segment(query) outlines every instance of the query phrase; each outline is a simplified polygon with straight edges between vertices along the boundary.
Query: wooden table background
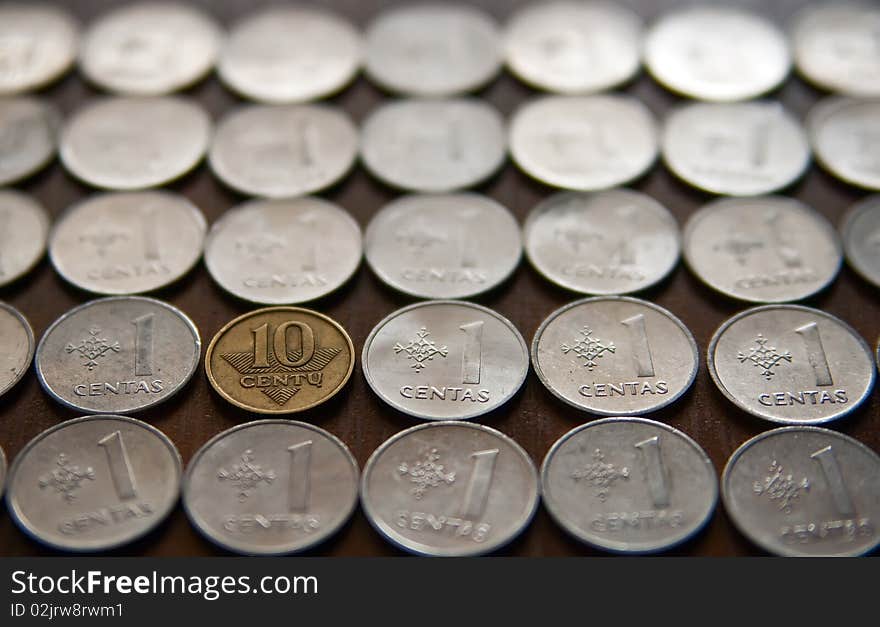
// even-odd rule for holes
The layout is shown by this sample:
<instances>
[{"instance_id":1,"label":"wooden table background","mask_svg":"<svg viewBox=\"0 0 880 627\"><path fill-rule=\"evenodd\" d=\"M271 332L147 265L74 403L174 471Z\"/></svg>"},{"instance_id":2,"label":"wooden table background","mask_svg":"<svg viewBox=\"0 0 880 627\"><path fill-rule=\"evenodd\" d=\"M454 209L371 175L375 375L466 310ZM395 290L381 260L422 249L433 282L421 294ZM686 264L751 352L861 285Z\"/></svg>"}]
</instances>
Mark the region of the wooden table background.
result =
<instances>
[{"instance_id":1,"label":"wooden table background","mask_svg":"<svg viewBox=\"0 0 880 627\"><path fill-rule=\"evenodd\" d=\"M703 360L694 387L679 402L650 416L685 431L705 448L720 475L728 456L748 438L773 426L736 410L712 384L705 365L705 350L712 332L728 317L746 307L710 292L680 264L667 281L641 296L671 310L694 332ZM339 436L352 450L361 467L379 444L395 433L420 422L387 408L367 387L359 363L346 389L329 403L294 418L311 422ZM169 434L187 463L198 447L222 430L258 417L235 408L212 393L201 367L189 385L170 402L137 415ZM593 418L557 402L531 372L522 391L505 407L479 420L515 438L539 464L553 442L570 429ZM382 317L411 301L385 287L363 265L348 285L310 306L335 318L349 331L359 353L368 332ZM539 324L552 310L579 297L547 283L523 260L515 275L501 287L475 300L509 317L529 342ZM45 429L78 415L49 400L31 370L17 387L0 399L0 442L11 461L25 443ZM37 339L58 316L93 297L65 284L44 259L33 272L13 285L0 289L0 298L20 309L31 320ZM203 264L178 283L153 295L181 308L195 320L205 345L223 324L255 306L233 299L213 284ZM874 347L880 330L880 292L845 267L831 288L806 303L837 315L854 326ZM167 522L148 537L115 553L122 555L224 555L196 532L179 506ZM785 193L807 203L838 224L845 209L866 193L844 185L813 164L806 176ZM349 211L364 228L373 214L398 194L373 179L359 165L338 185L322 195ZM572 540L540 509L531 526L500 554L524 556L592 555L601 554ZM532 206L555 191L531 180L508 162L497 175L476 190L508 206L521 223ZM631 186L666 204L681 223L712 197L687 187L658 162L649 174ZM72 179L57 162L17 187L36 196L54 216L94 191ZM733 527L720 505L704 532L671 553L679 555L739 555L760 554ZM219 184L203 163L192 174L169 186L198 205L211 223L244 198ZM359 510L338 535L310 553L316 555L388 555L401 554L379 537ZM877 391L859 411L831 426L857 438L876 450L880 449L880 404ZM74 71L42 93L67 115L101 94ZM358 123L388 96L361 76L330 101L349 112ZM477 94L509 116L519 104L536 93L505 72ZM185 93L203 104L215 119L241 102L212 76ZM681 101L642 73L621 91L641 98L661 120L667 109ZM20 533L6 511L0 511L0 555L36 555L52 553ZM801 119L821 94L794 74L771 98L778 98ZM379 10L396 3L368 0L322 2L363 27ZM222 0L196 2L227 25L268 2ZM783 23L803 4L804 0L740 3ZM102 0L80 0L64 4L85 23L119 3ZM632 0L625 2L649 21L681 1ZM502 22L522 1L486 0L477 2Z\"/></svg>"}]
</instances>

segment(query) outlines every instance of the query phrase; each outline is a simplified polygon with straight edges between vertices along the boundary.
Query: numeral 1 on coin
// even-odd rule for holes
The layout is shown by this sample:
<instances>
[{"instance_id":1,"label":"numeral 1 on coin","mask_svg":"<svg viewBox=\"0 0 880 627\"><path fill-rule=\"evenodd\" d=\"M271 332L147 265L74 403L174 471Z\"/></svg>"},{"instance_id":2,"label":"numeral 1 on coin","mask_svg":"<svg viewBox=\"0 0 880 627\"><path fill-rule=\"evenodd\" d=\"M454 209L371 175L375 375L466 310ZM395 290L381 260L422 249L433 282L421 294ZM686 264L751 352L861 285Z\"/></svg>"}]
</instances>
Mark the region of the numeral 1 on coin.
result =
<instances>
[{"instance_id":1,"label":"numeral 1 on coin","mask_svg":"<svg viewBox=\"0 0 880 627\"><path fill-rule=\"evenodd\" d=\"M801 336L808 355L808 359L814 373L817 386L829 386L833 384L832 376L829 368L826 354L822 343L817 324L815 322L811 322L794 330Z\"/></svg>"},{"instance_id":2,"label":"numeral 1 on coin","mask_svg":"<svg viewBox=\"0 0 880 627\"><path fill-rule=\"evenodd\" d=\"M646 476L649 492L655 508L669 507L670 498L668 485L659 444L659 436L654 436L633 445L641 452L646 470Z\"/></svg>"},{"instance_id":3,"label":"numeral 1 on coin","mask_svg":"<svg viewBox=\"0 0 880 627\"><path fill-rule=\"evenodd\" d=\"M290 367L299 367L309 362L315 354L315 343L314 332L308 324L297 321L288 321L278 326L275 330L273 335L272 350L275 358L280 364ZM269 325L266 323L252 330L254 337L254 367L269 367L269 334ZM288 355L288 331L293 327L300 331L302 349L299 358L291 360Z\"/></svg>"},{"instance_id":4,"label":"numeral 1 on coin","mask_svg":"<svg viewBox=\"0 0 880 627\"><path fill-rule=\"evenodd\" d=\"M653 363L652 355L647 335L644 316L643 314L639 314L621 321L621 324L625 326L629 331L633 357L638 377L653 377L655 374Z\"/></svg>"},{"instance_id":5,"label":"numeral 1 on coin","mask_svg":"<svg viewBox=\"0 0 880 627\"><path fill-rule=\"evenodd\" d=\"M148 376L152 375L153 369L153 330L154 314L151 313L137 318L132 321L136 328L135 349L135 376Z\"/></svg>"},{"instance_id":6,"label":"numeral 1 on coin","mask_svg":"<svg viewBox=\"0 0 880 627\"><path fill-rule=\"evenodd\" d=\"M462 382L466 384L479 384L481 377L482 353L482 333L484 322L481 321L465 324L458 328L466 334L462 363Z\"/></svg>"},{"instance_id":7,"label":"numeral 1 on coin","mask_svg":"<svg viewBox=\"0 0 880 627\"><path fill-rule=\"evenodd\" d=\"M111 476L118 496L122 500L129 500L137 497L133 473L122 436L120 431L116 431L101 439L98 443L105 451Z\"/></svg>"},{"instance_id":8,"label":"numeral 1 on coin","mask_svg":"<svg viewBox=\"0 0 880 627\"><path fill-rule=\"evenodd\" d=\"M289 512L304 512L308 509L310 493L310 476L312 441L310 440L288 447L287 450L290 454L289 488Z\"/></svg>"},{"instance_id":9,"label":"numeral 1 on coin","mask_svg":"<svg viewBox=\"0 0 880 627\"><path fill-rule=\"evenodd\" d=\"M840 516L853 516L855 513L855 509L844 481L842 473L833 451L830 445L811 454L811 458L818 462L820 466L833 499L835 508Z\"/></svg>"},{"instance_id":10,"label":"numeral 1 on coin","mask_svg":"<svg viewBox=\"0 0 880 627\"><path fill-rule=\"evenodd\" d=\"M468 520L475 520L481 515L484 509L493 478L495 463L499 452L498 448L476 452L471 455L473 462L473 469L466 489L461 517Z\"/></svg>"}]
</instances>

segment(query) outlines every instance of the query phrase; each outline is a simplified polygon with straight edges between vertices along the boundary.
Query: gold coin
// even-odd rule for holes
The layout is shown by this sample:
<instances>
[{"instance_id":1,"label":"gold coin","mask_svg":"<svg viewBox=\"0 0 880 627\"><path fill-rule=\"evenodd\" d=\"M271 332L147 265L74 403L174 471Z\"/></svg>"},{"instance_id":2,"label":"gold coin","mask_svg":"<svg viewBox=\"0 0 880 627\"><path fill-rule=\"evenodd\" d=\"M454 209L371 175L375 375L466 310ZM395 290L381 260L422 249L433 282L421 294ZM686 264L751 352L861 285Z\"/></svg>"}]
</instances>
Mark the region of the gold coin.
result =
<instances>
[{"instance_id":1,"label":"gold coin","mask_svg":"<svg viewBox=\"0 0 880 627\"><path fill-rule=\"evenodd\" d=\"M264 414L285 414L303 411L320 404L332 397L346 384L352 374L355 360L353 343L344 328L327 316L305 308L278 306L253 311L234 319L217 333L207 349L205 368L210 383L221 396L233 404L246 410Z\"/></svg>"}]
</instances>

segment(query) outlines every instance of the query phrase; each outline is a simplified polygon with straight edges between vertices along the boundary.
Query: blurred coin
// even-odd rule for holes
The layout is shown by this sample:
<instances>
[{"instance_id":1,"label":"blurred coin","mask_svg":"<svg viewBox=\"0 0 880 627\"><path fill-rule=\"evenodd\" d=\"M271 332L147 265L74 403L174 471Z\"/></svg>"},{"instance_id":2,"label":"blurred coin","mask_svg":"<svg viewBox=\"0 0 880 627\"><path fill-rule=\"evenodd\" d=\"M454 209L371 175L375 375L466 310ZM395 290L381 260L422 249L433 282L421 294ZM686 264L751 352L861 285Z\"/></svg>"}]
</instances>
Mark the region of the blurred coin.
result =
<instances>
[{"instance_id":1,"label":"blurred coin","mask_svg":"<svg viewBox=\"0 0 880 627\"><path fill-rule=\"evenodd\" d=\"M7 462L5 454L1 446L0 448L0 499L3 496L5 487L7 470Z\"/></svg>"},{"instance_id":2,"label":"blurred coin","mask_svg":"<svg viewBox=\"0 0 880 627\"><path fill-rule=\"evenodd\" d=\"M66 421L48 429L29 442L16 457L9 472L7 501L12 518L24 532L34 539L56 549L74 552L90 552L110 550L141 538L157 527L173 510L178 500L182 470L180 455L171 440L159 430L145 423L128 417L110 415L84 417Z\"/></svg>"},{"instance_id":3,"label":"blurred coin","mask_svg":"<svg viewBox=\"0 0 880 627\"><path fill-rule=\"evenodd\" d=\"M38 263L45 253L50 224L50 219L45 209L32 197L20 192L8 190L0 190L0 286L6 285L26 274Z\"/></svg>"},{"instance_id":4,"label":"blurred coin","mask_svg":"<svg viewBox=\"0 0 880 627\"><path fill-rule=\"evenodd\" d=\"M370 78L382 87L394 92L422 96L447 96L475 90L487 83L499 73L502 62L501 43L497 25L491 17L479 9L461 4L427 3L394 7L380 14L369 26L366 33L366 72Z\"/></svg>"},{"instance_id":5,"label":"blurred coin","mask_svg":"<svg viewBox=\"0 0 880 627\"><path fill-rule=\"evenodd\" d=\"M846 258L850 266L865 279L880 288L880 195L868 197L852 206L845 216L842 224L841 231Z\"/></svg>"},{"instance_id":6,"label":"blurred coin","mask_svg":"<svg viewBox=\"0 0 880 627\"><path fill-rule=\"evenodd\" d=\"M361 500L366 516L375 529L391 543L409 552L429 556L472 556L492 552L509 543L527 527L535 512L538 502L538 474L528 454L512 439L487 426L458 422L447 422L421 425L402 431L385 442L372 454L365 467L361 485Z\"/></svg>"},{"instance_id":7,"label":"blurred coin","mask_svg":"<svg viewBox=\"0 0 880 627\"><path fill-rule=\"evenodd\" d=\"M880 104L880 99L857 99L842 97L827 97L815 105L809 113L806 122L807 128L816 158L829 172L846 183L873 190L880 190Z\"/></svg>"},{"instance_id":8,"label":"blurred coin","mask_svg":"<svg viewBox=\"0 0 880 627\"><path fill-rule=\"evenodd\" d=\"M880 541L877 531L877 521L880 517L880 456L853 438L830 430L813 427L783 427L763 433L749 440L733 453L724 470L722 481L722 494L726 510L736 527L750 540L768 552L782 556L833 557L857 556L873 551Z\"/></svg>"},{"instance_id":9,"label":"blurred coin","mask_svg":"<svg viewBox=\"0 0 880 627\"><path fill-rule=\"evenodd\" d=\"M22 314L12 306L0 301L0 396L6 393L22 378L29 368L34 356L35 340L31 326Z\"/></svg>"},{"instance_id":10,"label":"blurred coin","mask_svg":"<svg viewBox=\"0 0 880 627\"><path fill-rule=\"evenodd\" d=\"M46 102L28 97L16 97L14 98L0 98L0 186L16 182L41 170L54 158L57 146L57 136L60 123L60 115L55 107Z\"/></svg>"},{"instance_id":11,"label":"blurred coin","mask_svg":"<svg viewBox=\"0 0 880 627\"><path fill-rule=\"evenodd\" d=\"M845 322L823 311L795 305L768 305L747 310L736 315L722 324L713 336L708 349L708 366L712 378L723 394L743 411L772 422L792 424L819 424L840 418L857 408L870 395L876 375L873 355L864 340Z\"/></svg>"},{"instance_id":12,"label":"blurred coin","mask_svg":"<svg viewBox=\"0 0 880 627\"><path fill-rule=\"evenodd\" d=\"M579 94L593 92L612 88L632 78L640 68L643 25L640 17L622 6L601 0L584 2L567 0L558 0L553 2L529 4L515 13L507 24L505 37L507 67L522 80L538 88L560 93Z\"/></svg>"},{"instance_id":13,"label":"blurred coin","mask_svg":"<svg viewBox=\"0 0 880 627\"><path fill-rule=\"evenodd\" d=\"M209 540L228 550L248 555L277 555L304 551L321 543L337 532L350 517L357 503L359 476L358 466L345 444L327 431L305 423L286 420L261 420L237 426L218 434L196 452L186 470L183 488L183 505L192 524Z\"/></svg>"},{"instance_id":14,"label":"blurred coin","mask_svg":"<svg viewBox=\"0 0 880 627\"><path fill-rule=\"evenodd\" d=\"M56 401L75 410L97 413L131 413L152 407L166 400L181 390L193 375L199 363L201 343L196 326L183 312L167 303L149 298L133 296L97 299L76 307L62 316L49 327L38 344L35 361L37 374L44 389Z\"/></svg>"},{"instance_id":15,"label":"blurred coin","mask_svg":"<svg viewBox=\"0 0 880 627\"><path fill-rule=\"evenodd\" d=\"M547 185L581 191L599 190L624 184L644 174L656 160L658 149L658 133L653 116L646 106L634 98L623 95L598 95L594 96L546 96L526 103L515 113L510 125L510 148L513 161L528 175Z\"/></svg>"},{"instance_id":16,"label":"blurred coin","mask_svg":"<svg viewBox=\"0 0 880 627\"><path fill-rule=\"evenodd\" d=\"M558 193L544 200L531 210L524 227L525 249L530 262L538 272L553 283L570 290L590 294L620 294L639 291L657 283L667 276L677 264L680 252L680 236L677 222L667 209L645 194L623 189L617 189L592 194L572 192Z\"/></svg>"},{"instance_id":17,"label":"blurred coin","mask_svg":"<svg viewBox=\"0 0 880 627\"><path fill-rule=\"evenodd\" d=\"M404 293L421 298L467 298L494 288L510 276L518 264L522 249L520 229L515 218L505 207L486 197L475 194L406 195L383 207L372 219L366 231L365 248L367 261L373 271L383 282Z\"/></svg>"},{"instance_id":18,"label":"blurred coin","mask_svg":"<svg viewBox=\"0 0 880 627\"><path fill-rule=\"evenodd\" d=\"M61 136L60 156L64 165L73 175L94 186L114 190L133 190L162 185L176 179L194 168L203 157L207 149L211 132L211 120L200 106L191 101L173 97L118 98L107 97L87 105L68 120Z\"/></svg>"},{"instance_id":19,"label":"blurred coin","mask_svg":"<svg viewBox=\"0 0 880 627\"><path fill-rule=\"evenodd\" d=\"M246 97L269 103L282 103L301 102L324 97L338 91L352 80L360 67L362 59L362 45L360 35L350 23L329 11L303 6L275 6L248 16L234 26L224 47L218 67L219 76L227 86Z\"/></svg>"},{"instance_id":20,"label":"blurred coin","mask_svg":"<svg viewBox=\"0 0 880 627\"><path fill-rule=\"evenodd\" d=\"M684 253L687 264L697 277L712 288L732 298L750 302L784 302L804 299L826 288L838 274L842 261L842 251L836 230L823 215L794 199L770 196L745 199L722 199L707 204L690 217L684 228Z\"/></svg>"}]
</instances>

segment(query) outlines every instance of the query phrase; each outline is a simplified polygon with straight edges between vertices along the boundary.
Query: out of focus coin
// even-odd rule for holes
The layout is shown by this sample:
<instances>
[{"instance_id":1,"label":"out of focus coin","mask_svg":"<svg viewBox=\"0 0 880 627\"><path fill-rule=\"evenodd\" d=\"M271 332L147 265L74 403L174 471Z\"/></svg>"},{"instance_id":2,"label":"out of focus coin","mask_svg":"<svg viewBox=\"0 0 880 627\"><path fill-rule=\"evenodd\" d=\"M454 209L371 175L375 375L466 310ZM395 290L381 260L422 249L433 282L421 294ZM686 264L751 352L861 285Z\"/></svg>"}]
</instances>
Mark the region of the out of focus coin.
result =
<instances>
[{"instance_id":1,"label":"out of focus coin","mask_svg":"<svg viewBox=\"0 0 880 627\"><path fill-rule=\"evenodd\" d=\"M588 93L612 88L632 78L640 69L643 23L639 16L622 6L601 0L582 2L567 0L558 0L553 2L529 4L515 14L507 24L505 40L507 67L521 79L533 86L553 92L573 94Z\"/></svg>"},{"instance_id":2,"label":"out of focus coin","mask_svg":"<svg viewBox=\"0 0 880 627\"><path fill-rule=\"evenodd\" d=\"M643 175L655 161L658 153L658 133L653 116L644 104L632 97L621 95L600 95L596 96L551 96L539 98L526 103L515 113L510 126L510 149L513 160L525 173L543 183L562 188L583 191L599 190L623 184Z\"/></svg>"},{"instance_id":3,"label":"out of focus coin","mask_svg":"<svg viewBox=\"0 0 880 627\"><path fill-rule=\"evenodd\" d=\"M869 395L874 385L876 369L871 351L863 339L846 323L824 311L793 305L768 305L747 310L727 320L713 335L708 352L709 372L722 393L733 403L750 414L773 422L793 424L819 424L840 418L857 408Z\"/></svg>"},{"instance_id":4,"label":"out of focus coin","mask_svg":"<svg viewBox=\"0 0 880 627\"><path fill-rule=\"evenodd\" d=\"M87 78L101 87L114 92L135 95L161 95L187 87L211 72L217 58L222 34L219 26L209 16L192 6L173 2L141 2L116 8L95 21L84 35L80 55L80 67Z\"/></svg>"},{"instance_id":5,"label":"out of focus coin","mask_svg":"<svg viewBox=\"0 0 880 627\"><path fill-rule=\"evenodd\" d=\"M251 412L266 414L287 414L307 410L328 400L339 392L350 378L355 362L354 346L345 329L334 320L318 312L296 307L271 307L250 312L235 319L218 331L207 350L205 364L208 379L219 395L234 405Z\"/></svg>"},{"instance_id":6,"label":"out of focus coin","mask_svg":"<svg viewBox=\"0 0 880 627\"><path fill-rule=\"evenodd\" d=\"M537 205L530 213L524 226L526 254L537 271L553 283L574 291L589 294L621 294L639 291L657 283L669 274L677 264L680 252L680 237L677 222L667 209L648 196L634 191L620 189L594 193L563 192L552 196Z\"/></svg>"},{"instance_id":7,"label":"out of focus coin","mask_svg":"<svg viewBox=\"0 0 880 627\"><path fill-rule=\"evenodd\" d=\"M228 114L218 126L209 154L209 165L221 181L244 194L277 198L305 195L321 190L337 182L350 170L357 156L358 130L346 113L333 107L313 105L283 105L271 106L251 105L242 107Z\"/></svg>"},{"instance_id":8,"label":"out of focus coin","mask_svg":"<svg viewBox=\"0 0 880 627\"><path fill-rule=\"evenodd\" d=\"M13 94L40 88L56 80L70 68L76 58L79 35L77 24L66 12L55 6L39 3L10 2L0 5L0 94Z\"/></svg>"},{"instance_id":9,"label":"out of focus coin","mask_svg":"<svg viewBox=\"0 0 880 627\"><path fill-rule=\"evenodd\" d=\"M532 364L541 382L559 399L577 408L594 414L610 416L646 414L666 406L678 399L689 389L696 376L699 364L698 348L692 335L682 322L667 310L646 301L624 297L599 297L574 302L551 313L536 331L532 344Z\"/></svg>"},{"instance_id":10,"label":"out of focus coin","mask_svg":"<svg viewBox=\"0 0 880 627\"><path fill-rule=\"evenodd\" d=\"M44 255L50 226L50 219L45 209L33 198L20 192L9 190L0 190L0 286L8 284L24 275L34 267Z\"/></svg>"},{"instance_id":11,"label":"out of focus coin","mask_svg":"<svg viewBox=\"0 0 880 627\"><path fill-rule=\"evenodd\" d=\"M276 6L249 16L233 27L220 58L218 69L219 76L227 86L246 97L269 103L286 103L307 101L323 97L338 91L352 80L360 67L362 59L362 45L360 35L351 24L331 12L303 6Z\"/></svg>"},{"instance_id":12,"label":"out of focus coin","mask_svg":"<svg viewBox=\"0 0 880 627\"><path fill-rule=\"evenodd\" d=\"M656 80L668 88L689 97L710 101L734 101L754 98L773 89L782 83L789 73L792 61L785 35L766 18L739 8L716 5L688 7L674 11L661 18L650 28L645 41L645 64Z\"/></svg>"},{"instance_id":13,"label":"out of focus coin","mask_svg":"<svg viewBox=\"0 0 880 627\"><path fill-rule=\"evenodd\" d=\"M846 183L873 190L880 190L880 134L877 130L880 125L880 98L870 99L856 99L844 97L827 97L815 105L807 117L807 128L816 158L828 171Z\"/></svg>"},{"instance_id":14,"label":"out of focus coin","mask_svg":"<svg viewBox=\"0 0 880 627\"><path fill-rule=\"evenodd\" d=\"M451 191L471 186L483 181L500 168L506 156L506 140L504 123L499 113L487 103L471 99L414 99L393 101L380 107L368 117L363 126L360 151L363 163L377 178L394 187L423 192L438 192Z\"/></svg>"},{"instance_id":15,"label":"out of focus coin","mask_svg":"<svg viewBox=\"0 0 880 627\"><path fill-rule=\"evenodd\" d=\"M198 450L187 467L183 488L183 505L192 523L206 538L231 551L253 555L276 555L304 551L321 543L337 532L350 517L357 503L359 476L358 465L345 444L328 432L310 424L286 420L261 420L234 427L217 435Z\"/></svg>"},{"instance_id":16,"label":"out of focus coin","mask_svg":"<svg viewBox=\"0 0 880 627\"><path fill-rule=\"evenodd\" d=\"M813 427L783 427L760 434L745 443L733 453L725 468L722 479L722 492L725 508L735 525L747 538L768 552L783 556L834 557L856 556L871 552L880 542L876 523L880 515L880 456L853 438L830 430Z\"/></svg>"},{"instance_id":17,"label":"out of focus coin","mask_svg":"<svg viewBox=\"0 0 880 627\"><path fill-rule=\"evenodd\" d=\"M73 409L85 412L125 414L143 410L161 403L180 391L193 375L199 363L201 343L196 326L183 312L164 302L144 297L127 296L100 299L80 305L63 315L48 328L37 346L35 363L38 377L46 392L57 401Z\"/></svg>"},{"instance_id":18,"label":"out of focus coin","mask_svg":"<svg viewBox=\"0 0 880 627\"><path fill-rule=\"evenodd\" d=\"M501 38L494 20L479 9L461 4L428 3L415 5L402 5L383 12L369 26L366 33L366 73L377 84L390 91L419 96L447 96L475 90L487 83L499 73L502 63Z\"/></svg>"},{"instance_id":19,"label":"out of focus coin","mask_svg":"<svg viewBox=\"0 0 880 627\"><path fill-rule=\"evenodd\" d=\"M0 448L0 498L2 498L5 489L7 469L7 462L5 454L1 446Z\"/></svg>"},{"instance_id":20,"label":"out of focus coin","mask_svg":"<svg viewBox=\"0 0 880 627\"><path fill-rule=\"evenodd\" d=\"M62 133L60 155L62 162L71 173L85 182L98 187L116 190L134 190L165 184L190 171L204 156L210 139L211 121L205 111L191 101L173 97L146 97L142 98L104 98L86 106L69 119Z\"/></svg>"},{"instance_id":21,"label":"out of focus coin","mask_svg":"<svg viewBox=\"0 0 880 627\"><path fill-rule=\"evenodd\" d=\"M516 220L507 209L489 198L474 194L441 194L437 195L414 195L402 197L385 206L374 217L366 230L365 247L367 261L373 271L384 283L407 294L422 298L465 298L490 290L508 278L518 264L522 249L520 230Z\"/></svg>"},{"instance_id":22,"label":"out of focus coin","mask_svg":"<svg viewBox=\"0 0 880 627\"><path fill-rule=\"evenodd\" d=\"M0 396L9 391L24 375L30 366L34 356L35 340L31 326L22 314L13 307L0 301Z\"/></svg>"},{"instance_id":23,"label":"out of focus coin","mask_svg":"<svg viewBox=\"0 0 880 627\"><path fill-rule=\"evenodd\" d=\"M48 103L30 97L17 97L15 98L0 98L0 185L14 183L31 175L42 169L54 158L57 145L57 136L60 119L58 111Z\"/></svg>"},{"instance_id":24,"label":"out of focus coin","mask_svg":"<svg viewBox=\"0 0 880 627\"><path fill-rule=\"evenodd\" d=\"M164 191L110 193L94 196L74 205L59 218L52 231L49 247L50 258L55 268L64 279L82 289L99 294L128 294L152 291L174 282L187 273L200 258L207 226L201 211L182 196Z\"/></svg>"},{"instance_id":25,"label":"out of focus coin","mask_svg":"<svg viewBox=\"0 0 880 627\"><path fill-rule=\"evenodd\" d=\"M703 449L687 435L665 424L645 419L615 417L596 421L577 427L560 438L549 451L542 465L542 497L547 510L560 526L577 539L601 549L622 553L652 553L667 550L687 540L702 529L714 511L718 496L718 483L714 467Z\"/></svg>"},{"instance_id":26,"label":"out of focus coin","mask_svg":"<svg viewBox=\"0 0 880 627\"><path fill-rule=\"evenodd\" d=\"M231 294L249 301L264 304L289 304L305 302L319 298L335 290L349 280L359 266L362 255L362 240L360 227L346 211L325 200L309 197L283 200L251 201L230 210L212 225L205 247L205 261L212 278Z\"/></svg>"},{"instance_id":27,"label":"out of focus coin","mask_svg":"<svg viewBox=\"0 0 880 627\"><path fill-rule=\"evenodd\" d=\"M510 321L491 309L463 301L428 301L407 306L391 314L377 324L364 343L362 362L365 378L375 393L393 408L417 418L428 420L459 420L477 417L500 407L518 392L528 372L528 347L519 332Z\"/></svg>"},{"instance_id":28,"label":"out of focus coin","mask_svg":"<svg viewBox=\"0 0 880 627\"><path fill-rule=\"evenodd\" d=\"M880 288L880 196L871 196L861 201L850 208L845 217L841 229L844 249L847 261L852 268L864 278Z\"/></svg>"},{"instance_id":29,"label":"out of focus coin","mask_svg":"<svg viewBox=\"0 0 880 627\"><path fill-rule=\"evenodd\" d=\"M7 502L12 517L21 529L31 537L56 549L74 552L93 552L109 550L141 538L157 527L173 510L178 500L182 471L180 455L171 440L159 430L145 423L128 417L110 415L84 417L66 421L48 429L29 442L16 457L9 471Z\"/></svg>"},{"instance_id":30,"label":"out of focus coin","mask_svg":"<svg viewBox=\"0 0 880 627\"><path fill-rule=\"evenodd\" d=\"M507 544L527 527L537 507L539 490L537 471L527 453L509 437L486 426L460 422L448 422L421 425L402 431L385 442L372 454L365 467L361 485L361 502L368 520L381 535L393 544L409 552L429 556L471 556L492 552Z\"/></svg>"}]
</instances>

